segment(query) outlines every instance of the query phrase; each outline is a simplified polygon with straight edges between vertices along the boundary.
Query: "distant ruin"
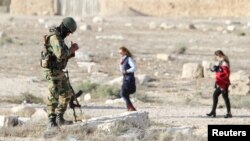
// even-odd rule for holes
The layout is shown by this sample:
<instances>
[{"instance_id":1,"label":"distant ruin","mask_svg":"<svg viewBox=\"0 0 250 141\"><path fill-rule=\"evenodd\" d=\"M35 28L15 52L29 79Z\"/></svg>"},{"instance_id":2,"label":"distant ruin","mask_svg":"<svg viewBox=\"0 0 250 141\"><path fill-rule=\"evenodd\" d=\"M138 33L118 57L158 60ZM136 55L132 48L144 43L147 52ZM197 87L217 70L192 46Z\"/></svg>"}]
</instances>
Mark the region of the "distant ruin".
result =
<instances>
[{"instance_id":1,"label":"distant ruin","mask_svg":"<svg viewBox=\"0 0 250 141\"><path fill-rule=\"evenodd\" d=\"M41 1L37 0L0 0L0 12L10 12L11 14L34 15L65 15L80 16L80 17L101 15L102 16L136 16L140 15L157 16L163 17L180 16L209 17L229 17L250 16L250 0L184 0L120 0L45 0Z\"/></svg>"}]
</instances>

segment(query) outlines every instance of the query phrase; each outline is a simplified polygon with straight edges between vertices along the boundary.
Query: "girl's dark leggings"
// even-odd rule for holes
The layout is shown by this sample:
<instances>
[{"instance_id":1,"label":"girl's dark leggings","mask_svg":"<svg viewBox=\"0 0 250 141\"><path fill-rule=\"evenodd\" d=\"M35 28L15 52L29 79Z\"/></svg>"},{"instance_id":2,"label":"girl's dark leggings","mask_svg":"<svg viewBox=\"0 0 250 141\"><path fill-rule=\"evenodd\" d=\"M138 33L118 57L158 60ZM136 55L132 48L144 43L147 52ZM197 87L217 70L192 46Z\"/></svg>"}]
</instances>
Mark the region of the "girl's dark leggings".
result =
<instances>
[{"instance_id":1,"label":"girl's dark leggings","mask_svg":"<svg viewBox=\"0 0 250 141\"><path fill-rule=\"evenodd\" d=\"M132 104L130 99L130 95L128 93L127 94L125 90L121 89L120 94L121 97L124 98L124 99L126 103L126 105L131 105Z\"/></svg>"},{"instance_id":2,"label":"girl's dark leggings","mask_svg":"<svg viewBox=\"0 0 250 141\"><path fill-rule=\"evenodd\" d=\"M228 94L228 89L224 90L221 90L219 87L215 89L213 96L213 102L212 111L210 112L214 113L216 112L216 108L218 103L218 98L220 95L221 93L223 97L226 105L227 111L227 113L230 113L231 111L230 102Z\"/></svg>"}]
</instances>

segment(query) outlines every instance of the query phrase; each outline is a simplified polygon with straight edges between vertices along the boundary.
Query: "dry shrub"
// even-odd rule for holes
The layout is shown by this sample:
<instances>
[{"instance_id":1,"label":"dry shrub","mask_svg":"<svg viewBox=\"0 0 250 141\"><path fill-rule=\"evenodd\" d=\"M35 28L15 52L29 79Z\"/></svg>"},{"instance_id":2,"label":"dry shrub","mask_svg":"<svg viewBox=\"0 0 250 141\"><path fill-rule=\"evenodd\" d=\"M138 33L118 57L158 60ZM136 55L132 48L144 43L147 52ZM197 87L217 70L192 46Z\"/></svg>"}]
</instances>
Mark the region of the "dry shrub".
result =
<instances>
[{"instance_id":1,"label":"dry shrub","mask_svg":"<svg viewBox=\"0 0 250 141\"><path fill-rule=\"evenodd\" d=\"M34 96L34 95L28 92L23 92L25 93L21 93L21 95L15 96L6 96L1 98L0 101L1 102L12 103L16 104L20 104L24 102L24 101L28 103L44 103L44 100L42 98Z\"/></svg>"},{"instance_id":2,"label":"dry shrub","mask_svg":"<svg viewBox=\"0 0 250 141\"><path fill-rule=\"evenodd\" d=\"M208 139L206 137L202 137L193 135L185 135L180 133L176 133L175 135L174 133L173 140L174 141L205 141Z\"/></svg>"},{"instance_id":3,"label":"dry shrub","mask_svg":"<svg viewBox=\"0 0 250 141\"><path fill-rule=\"evenodd\" d=\"M80 87L79 85L79 89L80 89L85 93L91 93L92 98L96 99L109 98L113 99L114 98L118 98L119 96L119 89L117 87L108 85L102 85L94 83L86 82L84 82Z\"/></svg>"},{"instance_id":4,"label":"dry shrub","mask_svg":"<svg viewBox=\"0 0 250 141\"><path fill-rule=\"evenodd\" d=\"M0 128L0 136L5 137L33 137L37 138L41 137L42 133L46 130L46 126L44 125L34 124L30 124L28 123L21 126L11 127L4 127Z\"/></svg>"},{"instance_id":5,"label":"dry shrub","mask_svg":"<svg viewBox=\"0 0 250 141\"><path fill-rule=\"evenodd\" d=\"M117 121L119 122L115 124L116 126L112 128L111 129L111 134L116 136L120 135L128 130L128 128L127 123L126 125L124 121Z\"/></svg>"},{"instance_id":6,"label":"dry shrub","mask_svg":"<svg viewBox=\"0 0 250 141\"><path fill-rule=\"evenodd\" d=\"M53 138L57 140L64 140L66 139L71 140L69 139L76 140L81 140L96 141L103 140L116 141L116 136L112 135L113 134L108 134L105 132L98 131L94 131L90 129L88 129L83 126L79 126L69 127L65 128L66 126L63 128L61 128L60 132L57 133Z\"/></svg>"},{"instance_id":7,"label":"dry shrub","mask_svg":"<svg viewBox=\"0 0 250 141\"><path fill-rule=\"evenodd\" d=\"M167 132L163 132L161 133L160 133L159 137L159 141L172 141L173 139L173 137L171 136L172 135Z\"/></svg>"},{"instance_id":8,"label":"dry shrub","mask_svg":"<svg viewBox=\"0 0 250 141\"><path fill-rule=\"evenodd\" d=\"M184 54L186 51L186 46L179 45L179 46L174 47L171 52L173 54Z\"/></svg>"},{"instance_id":9,"label":"dry shrub","mask_svg":"<svg viewBox=\"0 0 250 141\"><path fill-rule=\"evenodd\" d=\"M134 94L137 100L138 100L145 103L159 103L161 102L157 99L149 96L145 94L137 93L135 94Z\"/></svg>"}]
</instances>

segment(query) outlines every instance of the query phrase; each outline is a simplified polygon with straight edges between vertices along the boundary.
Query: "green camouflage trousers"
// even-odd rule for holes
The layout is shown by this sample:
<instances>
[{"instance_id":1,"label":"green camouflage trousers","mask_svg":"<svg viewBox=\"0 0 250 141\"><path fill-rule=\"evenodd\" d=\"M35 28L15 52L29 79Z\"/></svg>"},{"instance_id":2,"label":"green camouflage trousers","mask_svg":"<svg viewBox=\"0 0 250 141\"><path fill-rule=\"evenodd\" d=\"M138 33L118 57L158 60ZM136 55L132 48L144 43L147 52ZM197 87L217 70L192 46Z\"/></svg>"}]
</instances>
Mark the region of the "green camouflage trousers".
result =
<instances>
[{"instance_id":1,"label":"green camouflage trousers","mask_svg":"<svg viewBox=\"0 0 250 141\"><path fill-rule=\"evenodd\" d=\"M49 70L45 71L46 77L46 78L49 82L49 93L47 101L47 112L49 117L52 116L54 116L56 114L64 114L67 108L67 106L70 100L73 93L70 87L70 83L63 72L59 70L51 72L52 71Z\"/></svg>"}]
</instances>

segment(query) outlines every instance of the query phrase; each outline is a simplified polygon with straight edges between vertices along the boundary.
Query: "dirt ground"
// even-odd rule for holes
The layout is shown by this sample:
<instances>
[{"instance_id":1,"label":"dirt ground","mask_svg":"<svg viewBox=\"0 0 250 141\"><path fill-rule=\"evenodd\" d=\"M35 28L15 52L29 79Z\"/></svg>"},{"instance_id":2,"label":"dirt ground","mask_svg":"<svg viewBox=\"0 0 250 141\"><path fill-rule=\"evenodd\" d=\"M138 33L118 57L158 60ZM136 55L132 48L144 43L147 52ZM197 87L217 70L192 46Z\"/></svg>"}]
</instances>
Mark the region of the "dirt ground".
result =
<instances>
[{"instance_id":1,"label":"dirt ground","mask_svg":"<svg viewBox=\"0 0 250 141\"><path fill-rule=\"evenodd\" d=\"M246 107L232 107L233 118L224 120L223 115L227 112L221 96L219 100L222 107L218 109L216 118L209 118L204 115L210 111L212 101L212 97L214 78L185 79L181 78L182 69L183 63L196 62L200 63L205 60L213 61L214 57L213 54L215 50L221 49L229 56L231 63L231 69L233 73L239 70L244 70L248 72L250 68L249 52L250 48L249 31L250 26L247 18L164 18L142 17L107 17L98 23L94 23L91 18L77 19L79 29L65 41L68 44L73 41L78 43L80 47L79 52L91 55L91 57L96 64L98 71L108 74L108 79L111 80L120 76L118 65L119 60L118 49L121 45L129 48L135 56L136 62L138 69L136 74L146 74L154 80L138 87L138 93L145 95L150 99L156 100L155 102L149 103L136 100L135 105L139 111L148 111L150 120L156 124L153 126L168 127L193 127L195 135L207 137L207 125L212 124L250 124L250 110ZM13 16L5 14L0 16L0 48L1 52L0 61L0 93L1 97L10 96L14 97L26 92L44 98L48 92L47 87L47 83L43 76L43 72L39 65L40 52L43 46L43 35L48 34L48 26L58 25L63 17ZM123 103L111 105L106 105L105 100L82 103L84 113L92 117L121 113L126 111ZM77 60L73 59L68 64L68 69L70 73L72 85L75 87L83 81L89 80L93 70L89 73L86 69L80 68L77 64ZM173 56L170 61L156 60L156 54L163 53ZM183 54L173 53L178 47L183 47L187 50ZM85 24L91 25L91 30L84 31L79 28ZM238 102L235 95L231 100L232 105ZM0 103L1 108L11 107L6 103ZM168 26L159 26L163 24Z\"/></svg>"}]
</instances>

